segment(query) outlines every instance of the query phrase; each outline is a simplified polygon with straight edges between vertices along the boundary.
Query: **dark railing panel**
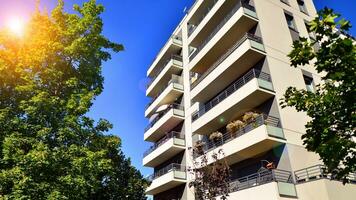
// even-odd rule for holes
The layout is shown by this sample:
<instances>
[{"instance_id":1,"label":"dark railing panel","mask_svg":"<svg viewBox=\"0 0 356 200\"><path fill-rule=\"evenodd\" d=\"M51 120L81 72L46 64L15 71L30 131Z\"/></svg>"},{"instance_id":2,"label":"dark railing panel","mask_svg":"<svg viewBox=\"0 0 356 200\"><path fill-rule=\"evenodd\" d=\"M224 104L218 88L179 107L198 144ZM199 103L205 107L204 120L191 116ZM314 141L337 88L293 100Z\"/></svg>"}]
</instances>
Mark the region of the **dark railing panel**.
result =
<instances>
[{"instance_id":1,"label":"dark railing panel","mask_svg":"<svg viewBox=\"0 0 356 200\"><path fill-rule=\"evenodd\" d=\"M148 177L148 180L152 181L157 178L169 173L170 172L175 171L186 172L186 168L185 166L180 164L172 163L165 167L155 172L155 173Z\"/></svg>"},{"instance_id":2,"label":"dark railing panel","mask_svg":"<svg viewBox=\"0 0 356 200\"><path fill-rule=\"evenodd\" d=\"M149 123L145 129L145 133L146 132L152 127L167 113L173 109L184 110L184 107L182 105L178 104L170 104L168 108L158 114L160 115L156 117L153 121Z\"/></svg>"},{"instance_id":3,"label":"dark railing panel","mask_svg":"<svg viewBox=\"0 0 356 200\"><path fill-rule=\"evenodd\" d=\"M167 133L163 138L158 141L153 145L146 151L145 151L143 155L144 157L146 156L155 150L159 147L164 144L168 141L173 138L184 139L185 139L185 138L184 134L183 134L179 132L172 131L172 132Z\"/></svg>"},{"instance_id":4,"label":"dark railing panel","mask_svg":"<svg viewBox=\"0 0 356 200\"><path fill-rule=\"evenodd\" d=\"M257 186L268 183L274 182L278 182L293 183L292 173L288 171L277 169L273 169L275 170L267 170L260 172L255 173L238 179L234 180L230 182L230 192L234 192L245 189Z\"/></svg>"},{"instance_id":5,"label":"dark railing panel","mask_svg":"<svg viewBox=\"0 0 356 200\"><path fill-rule=\"evenodd\" d=\"M251 80L255 78L261 78L270 82L271 82L271 80L270 75L264 72L255 69L251 69L251 70L237 80L219 94L213 99L207 102L203 107L203 108L196 112L192 114L192 121L195 121L211 109L217 105L229 96L238 90L247 83Z\"/></svg>"}]
</instances>

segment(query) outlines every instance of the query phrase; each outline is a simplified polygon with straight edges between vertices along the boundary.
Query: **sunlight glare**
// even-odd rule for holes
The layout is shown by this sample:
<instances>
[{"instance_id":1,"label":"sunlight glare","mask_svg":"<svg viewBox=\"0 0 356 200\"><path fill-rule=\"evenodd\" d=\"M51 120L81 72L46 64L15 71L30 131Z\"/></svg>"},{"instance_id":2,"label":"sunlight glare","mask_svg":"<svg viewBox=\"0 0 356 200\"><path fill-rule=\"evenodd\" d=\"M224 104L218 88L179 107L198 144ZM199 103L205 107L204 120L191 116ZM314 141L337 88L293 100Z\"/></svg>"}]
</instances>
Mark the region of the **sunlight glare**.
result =
<instances>
[{"instance_id":1,"label":"sunlight glare","mask_svg":"<svg viewBox=\"0 0 356 200\"><path fill-rule=\"evenodd\" d=\"M23 20L19 18L13 18L8 21L7 26L10 31L16 35L20 37L21 36L24 34L24 27L25 25Z\"/></svg>"}]
</instances>

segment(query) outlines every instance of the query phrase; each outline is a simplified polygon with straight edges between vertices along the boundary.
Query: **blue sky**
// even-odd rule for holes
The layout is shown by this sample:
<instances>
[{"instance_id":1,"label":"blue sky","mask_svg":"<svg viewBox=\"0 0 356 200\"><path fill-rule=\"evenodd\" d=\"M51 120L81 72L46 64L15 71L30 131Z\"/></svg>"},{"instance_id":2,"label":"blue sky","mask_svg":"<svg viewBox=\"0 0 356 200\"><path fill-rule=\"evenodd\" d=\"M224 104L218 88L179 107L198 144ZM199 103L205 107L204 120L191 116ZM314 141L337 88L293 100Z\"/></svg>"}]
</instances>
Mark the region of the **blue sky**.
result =
<instances>
[{"instance_id":1,"label":"blue sky","mask_svg":"<svg viewBox=\"0 0 356 200\"><path fill-rule=\"evenodd\" d=\"M104 21L104 34L113 41L121 43L125 45L125 51L119 53L112 56L113 59L103 64L103 72L105 79L105 87L104 91L96 100L89 115L96 119L103 118L107 119L114 124L114 128L108 133L117 135L122 138L123 146L123 150L127 156L131 157L133 165L140 169L145 176L151 173L151 169L142 167L142 154L148 148L150 144L143 141L143 131L148 122L144 117L144 109L149 100L145 97L146 71L153 59L169 37L177 25L184 15L183 11L185 7L190 7L194 0L155 0L151 1L145 0L97 0L107 8L102 17ZM0 28L9 16L18 15L22 16L27 15L33 10L35 0L0 0ZM356 25L356 15L354 11L356 4L353 0L314 0L315 4L318 9L322 8L326 6L333 8ZM41 6L46 6L48 10L52 9L57 1L54 0L41 0ZM66 9L70 10L73 3L81 4L85 0L66 0ZM356 28L353 28L351 33L356 37Z\"/></svg>"}]
</instances>

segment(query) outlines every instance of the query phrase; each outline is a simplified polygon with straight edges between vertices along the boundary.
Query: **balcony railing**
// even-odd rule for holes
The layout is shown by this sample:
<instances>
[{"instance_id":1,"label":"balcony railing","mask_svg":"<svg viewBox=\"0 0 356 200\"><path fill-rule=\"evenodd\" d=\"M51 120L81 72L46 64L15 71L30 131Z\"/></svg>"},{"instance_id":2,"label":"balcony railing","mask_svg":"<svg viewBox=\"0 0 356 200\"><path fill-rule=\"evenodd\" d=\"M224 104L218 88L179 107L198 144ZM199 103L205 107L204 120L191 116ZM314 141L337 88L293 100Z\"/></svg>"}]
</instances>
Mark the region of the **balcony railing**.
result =
<instances>
[{"instance_id":1,"label":"balcony railing","mask_svg":"<svg viewBox=\"0 0 356 200\"><path fill-rule=\"evenodd\" d=\"M188 37L192 34L204 19L210 12L214 6L215 6L218 1L219 0L213 0L213 4L206 8L206 10L202 16L201 16L196 24L197 25L191 26L189 28L188 33Z\"/></svg>"},{"instance_id":2,"label":"balcony railing","mask_svg":"<svg viewBox=\"0 0 356 200\"><path fill-rule=\"evenodd\" d=\"M231 193L234 192L245 189L265 184L272 182L276 182L293 183L293 179L292 174L290 171L280 170L281 169L267 170L268 169L249 175L235 180L230 182L229 188Z\"/></svg>"},{"instance_id":3,"label":"balcony railing","mask_svg":"<svg viewBox=\"0 0 356 200\"><path fill-rule=\"evenodd\" d=\"M159 91L155 97L153 97L151 101L146 105L146 109L159 97L170 84L174 84L174 83L183 85L183 81L182 77L177 75L173 74L171 79L167 84L163 86L161 90Z\"/></svg>"},{"instance_id":4,"label":"balcony railing","mask_svg":"<svg viewBox=\"0 0 356 200\"><path fill-rule=\"evenodd\" d=\"M174 40L176 40L180 41L181 44L182 42L182 37L177 35L173 35L169 37L168 41L169 41L172 39L172 40L174 44ZM167 42L160 50L156 55L152 62L153 64L155 61L161 53L163 50L168 44L168 42Z\"/></svg>"},{"instance_id":5,"label":"balcony railing","mask_svg":"<svg viewBox=\"0 0 356 200\"><path fill-rule=\"evenodd\" d=\"M183 134L179 132L172 131L172 132L167 133L165 136L153 145L145 152L144 152L143 156L145 157L152 152L162 145L166 143L168 141L173 138L183 139L185 138L184 134Z\"/></svg>"},{"instance_id":6,"label":"balcony railing","mask_svg":"<svg viewBox=\"0 0 356 200\"><path fill-rule=\"evenodd\" d=\"M323 165L316 165L304 169L298 170L294 172L295 176L296 182L299 183L307 182L315 180L322 179L337 180L335 176L331 175L333 174L327 172L327 168ZM345 182L356 184L356 172L354 173L350 173L346 178L346 180L339 180L342 181L347 181Z\"/></svg>"},{"instance_id":7,"label":"balcony railing","mask_svg":"<svg viewBox=\"0 0 356 200\"><path fill-rule=\"evenodd\" d=\"M146 88L149 88L159 75L166 66L170 61L174 60L182 62L183 61L181 56L177 55L171 55L169 59L165 60L167 61L163 63L165 64L162 64L162 65L157 71L153 77L152 77L148 83L147 82Z\"/></svg>"},{"instance_id":8,"label":"balcony railing","mask_svg":"<svg viewBox=\"0 0 356 200\"><path fill-rule=\"evenodd\" d=\"M203 43L199 45L195 51L190 55L189 60L190 61L192 61L196 56L206 45L216 34L230 19L241 7L243 7L250 10L255 12L255 8L253 6L239 3L234 6L234 7L225 17L215 28L210 34L203 42Z\"/></svg>"},{"instance_id":9,"label":"balcony railing","mask_svg":"<svg viewBox=\"0 0 356 200\"><path fill-rule=\"evenodd\" d=\"M261 126L262 125L266 125L281 128L281 126L280 119L272 116L264 115L266 114L261 114L252 121L241 128L234 133L227 132L223 134L222 138L220 140L216 141L210 141L210 140L206 142L203 141L204 145L203 148L203 152L207 152L225 144L249 132ZM195 159L196 158L200 156L200 154L194 154Z\"/></svg>"},{"instance_id":10,"label":"balcony railing","mask_svg":"<svg viewBox=\"0 0 356 200\"><path fill-rule=\"evenodd\" d=\"M145 133L146 132L156 124L164 115L173 109L184 110L184 107L182 105L178 104L172 104L168 106L168 108L158 114L160 115L158 116L152 121L151 121L145 129Z\"/></svg>"},{"instance_id":11,"label":"balcony railing","mask_svg":"<svg viewBox=\"0 0 356 200\"><path fill-rule=\"evenodd\" d=\"M192 114L192 121L195 121L211 109L217 105L239 89L253 79L256 78L262 79L266 81L271 82L271 78L270 75L264 72L254 69L249 70L247 73L237 80L218 95L203 106L203 108L196 112Z\"/></svg>"},{"instance_id":12,"label":"balcony railing","mask_svg":"<svg viewBox=\"0 0 356 200\"><path fill-rule=\"evenodd\" d=\"M173 163L159 170L150 176L148 178L149 181L153 181L155 179L160 177L173 171L186 172L186 168L185 166L180 164Z\"/></svg>"},{"instance_id":13,"label":"balcony railing","mask_svg":"<svg viewBox=\"0 0 356 200\"><path fill-rule=\"evenodd\" d=\"M191 84L191 90L192 90L206 77L216 68L231 54L247 40L252 40L259 43L262 43L262 38L259 37L250 33L247 33L238 41L229 49L214 63L201 75L198 76L198 79Z\"/></svg>"}]
</instances>

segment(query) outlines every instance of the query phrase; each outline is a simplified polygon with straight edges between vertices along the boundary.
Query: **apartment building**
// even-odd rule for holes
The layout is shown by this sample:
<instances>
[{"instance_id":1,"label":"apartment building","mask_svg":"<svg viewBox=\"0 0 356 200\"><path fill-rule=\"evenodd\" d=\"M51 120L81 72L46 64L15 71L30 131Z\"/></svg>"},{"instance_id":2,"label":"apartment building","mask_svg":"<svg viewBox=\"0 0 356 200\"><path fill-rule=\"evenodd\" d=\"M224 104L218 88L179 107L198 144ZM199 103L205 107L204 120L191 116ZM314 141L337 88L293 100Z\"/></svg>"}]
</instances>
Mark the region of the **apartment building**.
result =
<instances>
[{"instance_id":1,"label":"apartment building","mask_svg":"<svg viewBox=\"0 0 356 200\"><path fill-rule=\"evenodd\" d=\"M338 199L342 200L355 199L356 193L356 174L350 174L349 180L350 184L345 185L324 173L324 168L318 156L304 149L301 139L308 117L292 108L283 108L278 104L288 86L293 86L313 91L315 85L320 82L320 77L311 66L292 68L287 55L291 50L292 42L302 36L313 39L313 34L308 33L306 23L314 18L316 13L312 0L197 0L192 6L148 69L147 75L151 80L147 87L146 95L152 99L145 109L145 115L150 121L144 133L144 140L152 143L152 147L143 154L143 165L155 169L151 179L152 183L145 192L156 200L195 200L194 189L187 186L193 177L186 170L199 155L192 155L191 148L199 141L203 142L205 152L209 155L222 149L232 172L230 187L231 192L228 199L266 199L270 200L287 199L313 200L318 199ZM217 131L221 133L218 142L212 141L209 135ZM226 126L237 121L241 124L233 131ZM250 118L244 119L249 114Z\"/></svg>"}]
</instances>

